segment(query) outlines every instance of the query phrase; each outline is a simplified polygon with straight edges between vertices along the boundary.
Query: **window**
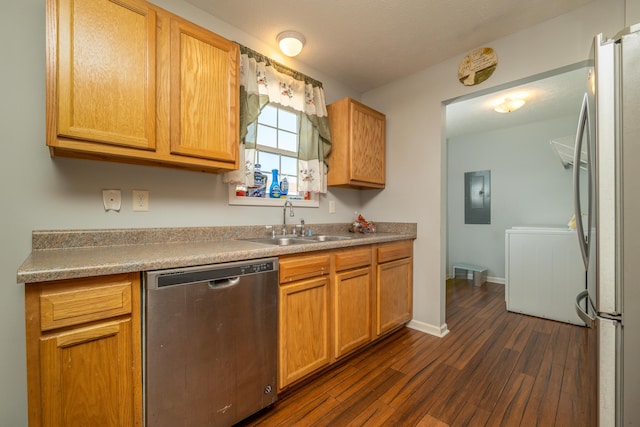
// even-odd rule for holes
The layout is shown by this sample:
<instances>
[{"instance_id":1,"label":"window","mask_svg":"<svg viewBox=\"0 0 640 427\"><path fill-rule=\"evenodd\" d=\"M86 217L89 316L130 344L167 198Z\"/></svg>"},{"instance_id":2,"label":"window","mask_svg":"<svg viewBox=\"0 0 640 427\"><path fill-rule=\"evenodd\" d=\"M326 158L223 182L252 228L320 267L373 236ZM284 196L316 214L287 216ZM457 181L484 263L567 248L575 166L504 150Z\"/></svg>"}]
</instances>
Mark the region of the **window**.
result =
<instances>
[{"instance_id":1,"label":"window","mask_svg":"<svg viewBox=\"0 0 640 427\"><path fill-rule=\"evenodd\" d=\"M256 188L247 188L243 186L229 185L229 203L243 205L260 205L265 206L281 205L285 198L269 198L269 189L273 180L273 170L278 170L278 179L281 183L286 178L288 185L287 199L295 201L297 206L319 206L317 194L299 193L297 184L298 176L298 157L300 112L273 104L269 104L262 109L256 122L252 125L255 132L256 144L255 157L255 164L260 166L260 170L266 177L266 186L263 193L265 197L257 197L251 196L257 193Z\"/></svg>"}]
</instances>

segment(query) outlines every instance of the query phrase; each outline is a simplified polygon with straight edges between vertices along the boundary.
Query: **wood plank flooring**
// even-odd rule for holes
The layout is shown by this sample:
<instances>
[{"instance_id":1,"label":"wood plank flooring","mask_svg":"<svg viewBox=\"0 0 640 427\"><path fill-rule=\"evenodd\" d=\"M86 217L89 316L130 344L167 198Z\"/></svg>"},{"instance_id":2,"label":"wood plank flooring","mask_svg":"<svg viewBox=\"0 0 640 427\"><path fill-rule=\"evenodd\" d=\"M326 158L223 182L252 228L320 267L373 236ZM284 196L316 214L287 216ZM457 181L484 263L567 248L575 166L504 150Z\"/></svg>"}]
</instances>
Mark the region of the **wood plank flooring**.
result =
<instances>
[{"instance_id":1,"label":"wood plank flooring","mask_svg":"<svg viewBox=\"0 0 640 427\"><path fill-rule=\"evenodd\" d=\"M401 426L590 426L596 424L589 409L589 384L586 372L587 328L506 312L503 285L489 283L477 288L462 278L447 283L447 323L451 332L441 339L406 327L290 393L286 394L273 406L242 422L238 426Z\"/></svg>"}]
</instances>

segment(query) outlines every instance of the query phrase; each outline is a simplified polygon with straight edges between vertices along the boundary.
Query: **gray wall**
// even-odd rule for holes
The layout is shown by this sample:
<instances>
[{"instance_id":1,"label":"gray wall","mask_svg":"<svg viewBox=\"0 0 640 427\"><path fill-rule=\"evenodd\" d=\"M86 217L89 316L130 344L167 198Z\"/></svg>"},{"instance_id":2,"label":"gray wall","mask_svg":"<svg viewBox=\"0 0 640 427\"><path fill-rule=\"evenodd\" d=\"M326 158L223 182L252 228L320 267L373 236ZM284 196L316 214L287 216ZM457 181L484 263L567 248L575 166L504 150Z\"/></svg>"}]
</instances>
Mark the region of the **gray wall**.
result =
<instances>
[{"instance_id":1,"label":"gray wall","mask_svg":"<svg viewBox=\"0 0 640 427\"><path fill-rule=\"evenodd\" d=\"M31 231L40 229L197 226L271 223L278 220L281 211L277 208L229 207L220 177L196 173L85 161L49 158L44 139L45 11L44 0L3 1L0 16L0 59L0 134L2 151L0 157L1 232L0 285L0 426L26 426L26 390L23 286L16 283L16 271L31 249ZM350 95L387 114L387 189L380 191L333 190L322 198L320 208L303 210L307 222L347 222L357 209L375 221L418 221L414 293L414 316L417 324L446 330L443 293L446 226L443 183L445 179L442 153L443 101L478 90L463 87L457 82L456 71L460 56L362 96L341 85L338 81L285 58L275 58L324 82L328 103ZM593 34L600 31L612 33L624 24L624 0L598 0L582 9L491 43L500 57L500 65L486 85L498 85L584 60ZM182 0L156 0L157 4L222 35L273 57L277 55L269 46L193 7ZM99 191L104 188L123 189L123 211L118 214L103 212ZM150 212L132 213L130 192L133 188L150 190ZM328 213L328 200L336 200L337 214ZM416 182L424 196L417 202L413 199Z\"/></svg>"},{"instance_id":2,"label":"gray wall","mask_svg":"<svg viewBox=\"0 0 640 427\"><path fill-rule=\"evenodd\" d=\"M452 274L451 264L455 262L466 262L487 267L489 277L500 283L504 283L505 271L505 230L513 226L538 225L566 226L573 212L572 169L564 169L559 159L549 145L549 140L575 133L578 111L574 115L533 123L527 125L456 137L448 140L447 151L448 244L447 249L447 271ZM464 172L491 170L491 225L464 224Z\"/></svg>"},{"instance_id":3,"label":"gray wall","mask_svg":"<svg viewBox=\"0 0 640 427\"><path fill-rule=\"evenodd\" d=\"M457 79L457 68L465 54L460 54L440 63L382 87L363 94L362 101L387 115L387 185L384 191L362 193L364 210L379 213L382 220L387 218L418 223L418 238L415 243L414 284L414 317L412 325L437 334L447 334L445 305L447 211L446 202L446 180L445 101L502 85L583 61L587 58L594 35L600 32L612 35L625 25L625 0L595 0L580 9L493 41L478 41L478 47L490 46L497 52L499 63L491 78L476 87L462 86Z\"/></svg>"},{"instance_id":4,"label":"gray wall","mask_svg":"<svg viewBox=\"0 0 640 427\"><path fill-rule=\"evenodd\" d=\"M83 229L266 224L278 224L282 219L282 209L277 207L252 207L228 206L226 188L221 181L222 176L158 168L69 159L51 159L45 144L45 0L40 0L3 1L0 13L0 56L2 63L0 70L0 204L1 249L0 262L0 427L23 426L27 425L24 311L24 286L16 282L16 271L31 251L31 231L44 229ZM296 219L302 217L309 223L349 222L356 210L361 211L360 191L339 189L321 197L319 208L296 209ZM231 39L271 56L278 55L271 48L181 0L160 0L155 3ZM335 80L303 65L278 57L281 61L323 82L329 103L347 96L359 98L359 94L350 90ZM121 213L104 212L100 191L105 188L122 189L123 203ZM150 212L132 212L131 192L133 188L150 190ZM336 214L328 214L328 203L331 199L336 202Z\"/></svg>"}]
</instances>

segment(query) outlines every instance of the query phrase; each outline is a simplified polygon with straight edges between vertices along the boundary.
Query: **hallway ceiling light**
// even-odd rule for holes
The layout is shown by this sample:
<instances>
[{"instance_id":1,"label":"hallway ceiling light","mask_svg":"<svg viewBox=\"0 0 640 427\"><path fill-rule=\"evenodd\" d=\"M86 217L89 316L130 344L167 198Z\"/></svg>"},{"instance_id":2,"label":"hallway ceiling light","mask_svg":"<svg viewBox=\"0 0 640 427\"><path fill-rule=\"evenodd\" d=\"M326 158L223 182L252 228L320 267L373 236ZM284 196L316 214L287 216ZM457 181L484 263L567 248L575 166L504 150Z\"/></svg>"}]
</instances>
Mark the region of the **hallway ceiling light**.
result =
<instances>
[{"instance_id":1,"label":"hallway ceiling light","mask_svg":"<svg viewBox=\"0 0 640 427\"><path fill-rule=\"evenodd\" d=\"M512 112L520 108L525 104L525 100L516 98L512 99L513 98L506 98L494 108L495 111L501 113L507 113Z\"/></svg>"},{"instance_id":2,"label":"hallway ceiling light","mask_svg":"<svg viewBox=\"0 0 640 427\"><path fill-rule=\"evenodd\" d=\"M303 35L298 32L294 31L285 31L278 34L277 39L278 44L282 53L290 57L294 57L298 55L301 51L306 41Z\"/></svg>"}]
</instances>

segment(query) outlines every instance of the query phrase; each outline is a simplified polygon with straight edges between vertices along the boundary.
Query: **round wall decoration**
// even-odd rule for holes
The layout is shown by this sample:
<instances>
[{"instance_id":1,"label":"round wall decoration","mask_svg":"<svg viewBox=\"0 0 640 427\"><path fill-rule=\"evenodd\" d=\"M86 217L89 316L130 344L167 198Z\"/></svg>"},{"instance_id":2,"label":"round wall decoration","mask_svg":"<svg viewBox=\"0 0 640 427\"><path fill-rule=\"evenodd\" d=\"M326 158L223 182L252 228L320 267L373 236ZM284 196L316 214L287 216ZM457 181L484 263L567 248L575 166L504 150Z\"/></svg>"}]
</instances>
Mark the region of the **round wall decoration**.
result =
<instances>
[{"instance_id":1,"label":"round wall decoration","mask_svg":"<svg viewBox=\"0 0 640 427\"><path fill-rule=\"evenodd\" d=\"M488 47L476 49L466 55L464 59L460 62L458 70L458 77L460 82L466 86L471 86L476 85L488 79L496 69L498 60L496 54L492 48Z\"/></svg>"}]
</instances>

